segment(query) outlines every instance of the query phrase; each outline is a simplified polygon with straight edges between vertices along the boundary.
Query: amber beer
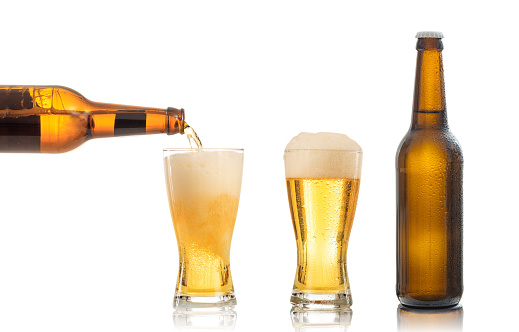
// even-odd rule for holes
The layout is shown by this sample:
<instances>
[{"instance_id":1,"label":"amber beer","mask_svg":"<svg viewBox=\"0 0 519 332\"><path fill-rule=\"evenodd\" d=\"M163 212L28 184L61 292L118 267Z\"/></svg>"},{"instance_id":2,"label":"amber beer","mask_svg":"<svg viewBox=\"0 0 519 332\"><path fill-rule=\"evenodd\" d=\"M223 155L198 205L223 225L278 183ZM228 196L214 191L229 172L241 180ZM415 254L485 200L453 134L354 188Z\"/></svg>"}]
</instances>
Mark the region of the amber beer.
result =
<instances>
[{"instance_id":1,"label":"amber beer","mask_svg":"<svg viewBox=\"0 0 519 332\"><path fill-rule=\"evenodd\" d=\"M437 32L419 32L417 46L418 56L416 74L412 121L410 129L398 148L396 159L397 197L397 280L396 289L399 300L404 305L420 307L442 307L455 305L459 302L463 292L462 271L462 176L463 160L461 148L448 126L446 109L442 57L442 34Z\"/></svg>"},{"instance_id":2,"label":"amber beer","mask_svg":"<svg viewBox=\"0 0 519 332\"><path fill-rule=\"evenodd\" d=\"M175 308L185 308L234 306L236 302L230 268L230 246L239 203L243 162L243 150L183 149L166 149L164 162L170 209L177 240L179 255L179 270L174 302Z\"/></svg>"},{"instance_id":3,"label":"amber beer","mask_svg":"<svg viewBox=\"0 0 519 332\"><path fill-rule=\"evenodd\" d=\"M169 108L165 109L101 103L91 101L72 89L60 86L28 86L0 85L0 152L28 152L59 153L71 151L90 139L131 135L168 134L184 133L184 129L189 127L184 121L184 109Z\"/></svg>"},{"instance_id":4,"label":"amber beer","mask_svg":"<svg viewBox=\"0 0 519 332\"><path fill-rule=\"evenodd\" d=\"M285 151L285 168L288 197L296 239L298 257L296 274L291 301L293 305L309 309L314 306L349 307L352 303L351 295L346 266L347 246L355 212L359 188L362 153L359 145L345 135L328 133L309 134L303 132L290 141Z\"/></svg>"}]
</instances>

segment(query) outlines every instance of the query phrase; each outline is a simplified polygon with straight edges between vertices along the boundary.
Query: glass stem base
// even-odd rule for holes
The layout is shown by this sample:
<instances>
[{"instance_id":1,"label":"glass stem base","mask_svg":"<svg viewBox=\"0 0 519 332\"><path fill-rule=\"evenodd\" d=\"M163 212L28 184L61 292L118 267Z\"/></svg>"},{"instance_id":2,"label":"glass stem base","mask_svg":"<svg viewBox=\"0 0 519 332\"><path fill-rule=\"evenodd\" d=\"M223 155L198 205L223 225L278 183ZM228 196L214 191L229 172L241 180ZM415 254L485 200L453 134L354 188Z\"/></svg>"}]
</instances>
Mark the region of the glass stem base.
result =
<instances>
[{"instance_id":1,"label":"glass stem base","mask_svg":"<svg viewBox=\"0 0 519 332\"><path fill-rule=\"evenodd\" d=\"M323 293L304 293L297 290L293 290L291 298L291 304L296 307L304 309L345 309L349 308L352 304L352 299L351 294L349 290L343 293L333 293L329 294Z\"/></svg>"},{"instance_id":2,"label":"glass stem base","mask_svg":"<svg viewBox=\"0 0 519 332\"><path fill-rule=\"evenodd\" d=\"M223 295L207 296L198 296L184 295L176 293L174 299L173 303L173 307L177 310L209 309L220 310L227 310L233 308L237 303L236 298L234 293L227 294Z\"/></svg>"}]
</instances>

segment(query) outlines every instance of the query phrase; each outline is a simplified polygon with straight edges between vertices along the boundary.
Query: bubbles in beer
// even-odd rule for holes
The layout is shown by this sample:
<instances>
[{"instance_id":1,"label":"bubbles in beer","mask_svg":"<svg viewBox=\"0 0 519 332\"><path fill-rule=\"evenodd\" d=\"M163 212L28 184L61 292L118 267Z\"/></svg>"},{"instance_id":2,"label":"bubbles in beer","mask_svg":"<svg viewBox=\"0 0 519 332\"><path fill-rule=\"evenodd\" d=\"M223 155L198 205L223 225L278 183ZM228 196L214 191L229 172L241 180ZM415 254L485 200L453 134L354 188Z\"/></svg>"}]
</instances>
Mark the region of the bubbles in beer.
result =
<instances>
[{"instance_id":1,"label":"bubbles in beer","mask_svg":"<svg viewBox=\"0 0 519 332\"><path fill-rule=\"evenodd\" d=\"M322 133L301 133L293 138L286 147L284 156L285 162L285 172L286 178L347 178L356 179L360 178L360 174L362 159L362 150L360 145L346 135L342 134L320 132Z\"/></svg>"}]
</instances>

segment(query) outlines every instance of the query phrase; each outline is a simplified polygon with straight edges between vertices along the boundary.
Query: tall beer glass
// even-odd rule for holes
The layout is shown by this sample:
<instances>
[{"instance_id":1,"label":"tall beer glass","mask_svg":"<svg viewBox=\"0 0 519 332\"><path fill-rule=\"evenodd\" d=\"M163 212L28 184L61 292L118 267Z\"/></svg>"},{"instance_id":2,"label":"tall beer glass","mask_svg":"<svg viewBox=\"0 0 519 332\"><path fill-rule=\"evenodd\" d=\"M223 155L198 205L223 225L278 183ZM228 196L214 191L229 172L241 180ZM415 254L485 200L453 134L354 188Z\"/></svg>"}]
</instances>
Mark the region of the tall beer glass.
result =
<instances>
[{"instance_id":1,"label":"tall beer glass","mask_svg":"<svg viewBox=\"0 0 519 332\"><path fill-rule=\"evenodd\" d=\"M179 254L179 270L173 307L179 309L222 307L233 307L236 302L230 268L230 245L237 213L241 186L243 163L243 149L207 149L200 150L194 149L164 149L165 176L171 214L176 235Z\"/></svg>"},{"instance_id":2,"label":"tall beer glass","mask_svg":"<svg viewBox=\"0 0 519 332\"><path fill-rule=\"evenodd\" d=\"M320 133L315 134L301 133L288 144L284 156L286 181L290 208L297 244L297 269L291 299L293 305L303 308L348 308L352 303L347 271L346 256L349 237L354 217L359 189L362 158L362 151L359 145L344 134Z\"/></svg>"}]
</instances>

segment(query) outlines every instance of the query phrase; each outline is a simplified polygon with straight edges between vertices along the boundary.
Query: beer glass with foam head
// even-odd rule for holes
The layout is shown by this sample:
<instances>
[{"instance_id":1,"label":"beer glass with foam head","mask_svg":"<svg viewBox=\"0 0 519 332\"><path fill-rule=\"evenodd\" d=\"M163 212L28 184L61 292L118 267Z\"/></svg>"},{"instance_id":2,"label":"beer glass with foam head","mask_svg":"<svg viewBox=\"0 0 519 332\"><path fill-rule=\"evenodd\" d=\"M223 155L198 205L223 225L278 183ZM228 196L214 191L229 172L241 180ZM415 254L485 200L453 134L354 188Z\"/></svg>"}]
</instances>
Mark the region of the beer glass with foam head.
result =
<instances>
[{"instance_id":1,"label":"beer glass with foam head","mask_svg":"<svg viewBox=\"0 0 519 332\"><path fill-rule=\"evenodd\" d=\"M165 176L171 214L176 235L179 254L179 268L174 303L175 309L233 307L236 302L230 268L230 246L239 202L243 165L243 149L207 149L200 150L194 149L164 149Z\"/></svg>"},{"instance_id":2,"label":"beer glass with foam head","mask_svg":"<svg viewBox=\"0 0 519 332\"><path fill-rule=\"evenodd\" d=\"M290 141L285 150L284 156L286 181L290 208L297 244L297 269L291 299L293 305L303 308L349 308L352 302L347 272L346 256L349 237L354 217L359 189L362 158L362 150L358 144L345 135L332 133L301 133Z\"/></svg>"}]
</instances>

